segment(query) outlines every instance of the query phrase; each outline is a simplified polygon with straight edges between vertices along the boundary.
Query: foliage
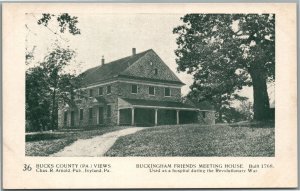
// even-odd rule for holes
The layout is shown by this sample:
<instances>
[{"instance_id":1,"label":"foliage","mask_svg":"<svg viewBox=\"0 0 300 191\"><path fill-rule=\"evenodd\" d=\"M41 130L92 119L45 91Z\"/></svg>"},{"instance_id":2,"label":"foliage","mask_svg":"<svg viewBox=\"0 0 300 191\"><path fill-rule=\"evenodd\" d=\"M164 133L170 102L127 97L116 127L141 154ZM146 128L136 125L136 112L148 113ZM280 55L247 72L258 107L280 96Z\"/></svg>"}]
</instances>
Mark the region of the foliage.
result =
<instances>
[{"instance_id":1,"label":"foliage","mask_svg":"<svg viewBox=\"0 0 300 191\"><path fill-rule=\"evenodd\" d=\"M220 123L225 122L235 122L243 120L247 120L251 119L247 117L245 113L233 107L232 108L233 102L246 102L248 98L239 95L234 93L230 94L216 94L204 95L209 91L199 91L199 89L194 89L194 91L189 92L186 99L190 100L193 104L197 106L201 109L214 109L216 112L216 122ZM208 108L207 104L208 105L212 105L214 107L212 108Z\"/></svg>"},{"instance_id":2,"label":"foliage","mask_svg":"<svg viewBox=\"0 0 300 191\"><path fill-rule=\"evenodd\" d=\"M80 78L76 78L74 74L66 72L66 68L72 61L76 55L75 51L71 50L69 47L63 48L58 44L59 42L57 38L52 48L50 47L47 54L42 61L37 63L37 66L28 68L26 72L26 131L33 131L55 129L57 126L57 113L59 104L72 104L72 100L74 96L74 90L78 87ZM35 19L37 24L45 27L57 37L59 37L64 40L59 33L64 33L68 30L71 35L80 35L80 30L77 26L78 22L78 18L74 16L71 16L67 13L55 14L43 13L39 19L38 19L34 13L28 13ZM37 46L34 45L32 49L28 48L26 42L26 53L25 57L26 65L29 65L34 59L34 53ZM59 32L52 29L49 25L51 21L57 22ZM38 33L32 31L26 23L26 26L28 33L33 33L36 37ZM28 34L25 41L28 42Z\"/></svg>"},{"instance_id":3,"label":"foliage","mask_svg":"<svg viewBox=\"0 0 300 191\"><path fill-rule=\"evenodd\" d=\"M137 156L158 157L162 156L166 157L171 156L214 156L243 157L274 156L275 150L274 128L250 128L246 126L242 127L231 127L227 125L202 125L195 124L193 125L163 126L145 129L134 134L120 137L109 151L104 155L121 157L128 156Z\"/></svg>"},{"instance_id":4,"label":"foliage","mask_svg":"<svg viewBox=\"0 0 300 191\"><path fill-rule=\"evenodd\" d=\"M69 33L75 35L76 35L80 34L80 30L81 29L77 28L78 18L79 17L71 16L67 13L63 13L58 15L47 13L43 13L42 16L37 22L39 25L43 25L46 27L48 27L49 21L53 18L55 18L57 21L59 25L60 29L59 31L62 33L64 33L68 27L68 29Z\"/></svg>"},{"instance_id":5,"label":"foliage","mask_svg":"<svg viewBox=\"0 0 300 191\"><path fill-rule=\"evenodd\" d=\"M39 66L39 67L32 68L26 72L26 113L27 131L31 131L44 130L48 129L50 126L50 110L47 109L51 106L49 90L47 86L46 76L43 68Z\"/></svg>"},{"instance_id":6,"label":"foliage","mask_svg":"<svg viewBox=\"0 0 300 191\"><path fill-rule=\"evenodd\" d=\"M65 42L67 42L67 39L63 38L60 34L64 34L67 30L71 35L77 35L81 34L80 30L77 26L78 22L79 24L78 17L69 15L68 13L54 14L47 13L43 13L39 19L35 15L34 13L29 13L37 20L36 22L37 24L45 27L58 38L64 41ZM31 48L28 47L26 42L26 46L25 57L26 65L29 65L34 59L34 54L37 47L35 45ZM58 26L58 31L55 30L49 26L49 25L51 21L53 22L57 21L56 22ZM26 24L25 26L28 32L34 34L36 37L38 33L33 32L31 28ZM26 41L28 41L28 34L26 37Z\"/></svg>"},{"instance_id":7,"label":"foliage","mask_svg":"<svg viewBox=\"0 0 300 191\"><path fill-rule=\"evenodd\" d=\"M47 140L52 140L64 138L68 135L60 133L48 133L45 132L41 133L29 134L25 136L25 141L28 142L36 141Z\"/></svg>"},{"instance_id":8,"label":"foliage","mask_svg":"<svg viewBox=\"0 0 300 191\"><path fill-rule=\"evenodd\" d=\"M253 85L254 95L254 118L258 120L262 120L268 117L269 102L266 83L275 80L275 14L187 14L182 19L183 25L174 28L173 33L178 34L177 41L178 48L175 52L179 71L185 71L194 76L194 82L191 88L192 92L201 100L211 99L223 106L223 102L230 100L235 92L242 89L243 86L248 86Z\"/></svg>"},{"instance_id":9,"label":"foliage","mask_svg":"<svg viewBox=\"0 0 300 191\"><path fill-rule=\"evenodd\" d=\"M237 108L240 113L244 116L245 120L250 121L253 119L253 105L250 101L244 100L246 101L241 101L239 107Z\"/></svg>"},{"instance_id":10,"label":"foliage","mask_svg":"<svg viewBox=\"0 0 300 191\"><path fill-rule=\"evenodd\" d=\"M229 106L230 107L223 107L219 113L220 114L222 114L222 121L217 121L220 122L224 122L231 123L247 120L247 116L239 110L233 107Z\"/></svg>"},{"instance_id":11,"label":"foliage","mask_svg":"<svg viewBox=\"0 0 300 191\"><path fill-rule=\"evenodd\" d=\"M61 48L56 46L49 53L39 65L30 69L26 72L26 120L30 121L30 126L33 127L33 130L40 130L55 129L57 125L57 117L58 105L67 103L72 105L72 96L75 89L79 87L78 78L74 75L65 72L64 70L66 66L70 64L75 55L74 51L68 48Z\"/></svg>"}]
</instances>

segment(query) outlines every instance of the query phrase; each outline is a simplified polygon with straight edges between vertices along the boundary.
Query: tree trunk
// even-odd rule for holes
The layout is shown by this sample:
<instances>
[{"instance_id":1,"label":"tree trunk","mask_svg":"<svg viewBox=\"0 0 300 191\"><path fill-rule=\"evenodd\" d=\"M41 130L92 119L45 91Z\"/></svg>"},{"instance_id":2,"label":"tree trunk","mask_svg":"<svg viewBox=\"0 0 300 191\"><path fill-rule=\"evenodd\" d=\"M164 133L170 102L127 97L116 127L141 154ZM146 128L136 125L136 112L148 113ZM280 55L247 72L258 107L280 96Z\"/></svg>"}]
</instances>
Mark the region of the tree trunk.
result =
<instances>
[{"instance_id":1,"label":"tree trunk","mask_svg":"<svg viewBox=\"0 0 300 191\"><path fill-rule=\"evenodd\" d=\"M258 67L251 67L250 71L249 72L251 76L253 85L253 90L254 102L253 106L254 114L254 120L261 121L267 120L270 119L270 115L269 98L267 90L266 77L265 73L263 69Z\"/></svg>"},{"instance_id":2,"label":"tree trunk","mask_svg":"<svg viewBox=\"0 0 300 191\"><path fill-rule=\"evenodd\" d=\"M55 110L56 102L56 90L55 87L53 92L52 99L52 105L51 120L51 130L54 130L55 128L55 115L56 111L55 113L56 109Z\"/></svg>"}]
</instances>

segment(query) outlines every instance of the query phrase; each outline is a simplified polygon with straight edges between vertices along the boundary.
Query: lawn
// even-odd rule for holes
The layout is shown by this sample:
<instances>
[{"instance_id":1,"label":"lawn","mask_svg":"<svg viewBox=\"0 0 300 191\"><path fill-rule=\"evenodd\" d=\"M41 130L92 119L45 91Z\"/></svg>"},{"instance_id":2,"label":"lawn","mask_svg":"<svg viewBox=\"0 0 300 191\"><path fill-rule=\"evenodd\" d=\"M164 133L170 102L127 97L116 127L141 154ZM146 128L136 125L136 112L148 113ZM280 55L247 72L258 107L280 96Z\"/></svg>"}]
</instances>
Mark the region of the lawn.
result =
<instances>
[{"instance_id":1,"label":"lawn","mask_svg":"<svg viewBox=\"0 0 300 191\"><path fill-rule=\"evenodd\" d=\"M261 156L270 157L275 155L275 129L269 125L264 124L262 129L258 123L253 125L241 124L233 124L232 126L225 124L209 126L199 125L189 125L167 126L154 127L143 130L131 135L120 137L113 146L106 154L106 156L158 156L207 156L250 157L256 157Z\"/></svg>"},{"instance_id":2,"label":"lawn","mask_svg":"<svg viewBox=\"0 0 300 191\"><path fill-rule=\"evenodd\" d=\"M28 156L47 156L57 152L79 139L87 139L110 132L126 128L127 127L104 127L106 128L92 130L78 131L79 130L75 131L70 130L66 131L61 131L50 133L41 133L33 135L26 135L25 155Z\"/></svg>"}]
</instances>

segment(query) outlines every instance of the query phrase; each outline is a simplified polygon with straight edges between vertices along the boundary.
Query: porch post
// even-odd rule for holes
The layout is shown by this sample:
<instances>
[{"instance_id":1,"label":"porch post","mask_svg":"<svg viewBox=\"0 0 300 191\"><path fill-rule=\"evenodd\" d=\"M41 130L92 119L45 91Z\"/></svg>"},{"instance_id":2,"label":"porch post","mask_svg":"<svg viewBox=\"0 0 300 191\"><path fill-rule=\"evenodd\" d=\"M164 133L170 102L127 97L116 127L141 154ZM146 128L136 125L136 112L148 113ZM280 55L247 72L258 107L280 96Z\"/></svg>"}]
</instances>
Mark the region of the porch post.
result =
<instances>
[{"instance_id":1,"label":"porch post","mask_svg":"<svg viewBox=\"0 0 300 191\"><path fill-rule=\"evenodd\" d=\"M179 122L179 110L176 110L176 123L178 126Z\"/></svg>"},{"instance_id":2,"label":"porch post","mask_svg":"<svg viewBox=\"0 0 300 191\"><path fill-rule=\"evenodd\" d=\"M97 114L96 112L97 117L96 115L97 120L97 124L100 124L100 118L99 120L100 110L98 106L97 110Z\"/></svg>"},{"instance_id":3,"label":"porch post","mask_svg":"<svg viewBox=\"0 0 300 191\"><path fill-rule=\"evenodd\" d=\"M134 126L134 112L135 108L131 108L132 114L132 118L131 125Z\"/></svg>"},{"instance_id":4,"label":"porch post","mask_svg":"<svg viewBox=\"0 0 300 191\"><path fill-rule=\"evenodd\" d=\"M158 109L155 109L155 126L157 126L158 122L157 124L158 119L157 121L158 115Z\"/></svg>"},{"instance_id":5,"label":"porch post","mask_svg":"<svg viewBox=\"0 0 300 191\"><path fill-rule=\"evenodd\" d=\"M117 125L120 125L120 109L118 109L117 120Z\"/></svg>"}]
</instances>

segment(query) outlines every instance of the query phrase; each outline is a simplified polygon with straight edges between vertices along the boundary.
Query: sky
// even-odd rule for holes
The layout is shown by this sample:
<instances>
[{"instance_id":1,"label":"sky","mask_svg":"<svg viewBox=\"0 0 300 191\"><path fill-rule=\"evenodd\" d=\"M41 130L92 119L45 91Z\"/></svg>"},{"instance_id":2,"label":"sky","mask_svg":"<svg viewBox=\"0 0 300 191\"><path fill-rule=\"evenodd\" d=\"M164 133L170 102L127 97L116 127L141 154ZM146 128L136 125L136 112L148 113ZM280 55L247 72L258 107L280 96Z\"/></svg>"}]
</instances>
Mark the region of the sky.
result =
<instances>
[{"instance_id":1,"label":"sky","mask_svg":"<svg viewBox=\"0 0 300 191\"><path fill-rule=\"evenodd\" d=\"M185 95L189 92L189 87L193 81L193 77L183 72L177 72L177 66L175 61L176 57L174 51L177 47L176 42L177 35L172 33L173 28L183 23L180 19L183 15L175 14L93 14L87 15L75 13L70 15L77 16L79 22L77 26L81 31L81 34L75 36L68 34L56 35L52 33L58 29L58 26L52 21L47 28L36 24L37 20L40 16L39 14L27 14L26 18L27 30L27 36L26 47L30 50L33 46L37 46L34 53L35 57L34 63L43 59L52 43L57 39L65 46L69 46L77 52L76 62L69 67L76 69L77 73L83 72L87 69L101 64L101 59L103 55L106 63L121 58L128 56L132 54L132 48L136 48L137 53L150 49L154 50L169 67L186 85L182 87L182 94ZM239 94L248 97L251 102L253 95L252 87L245 87ZM271 94L274 94L273 89L269 87Z\"/></svg>"}]
</instances>

